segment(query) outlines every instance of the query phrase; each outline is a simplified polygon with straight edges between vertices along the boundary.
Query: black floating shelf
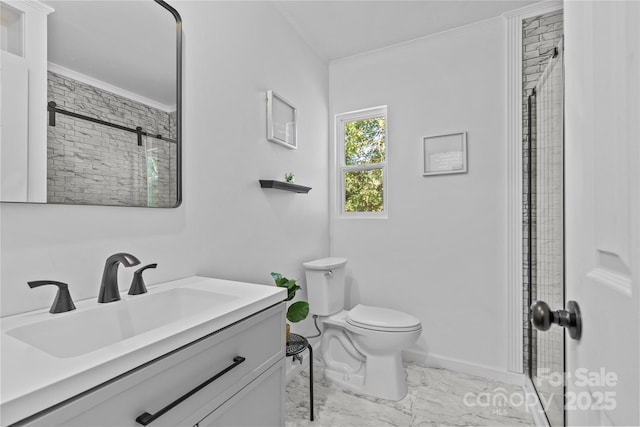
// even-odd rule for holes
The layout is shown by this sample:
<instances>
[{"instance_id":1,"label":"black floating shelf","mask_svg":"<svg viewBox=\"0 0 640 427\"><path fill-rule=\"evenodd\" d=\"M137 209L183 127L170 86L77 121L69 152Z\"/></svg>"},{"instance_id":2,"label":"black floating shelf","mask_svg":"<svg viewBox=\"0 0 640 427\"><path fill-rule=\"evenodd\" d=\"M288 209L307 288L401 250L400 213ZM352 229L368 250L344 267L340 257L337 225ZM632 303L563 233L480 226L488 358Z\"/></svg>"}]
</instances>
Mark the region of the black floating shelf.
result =
<instances>
[{"instance_id":1,"label":"black floating shelf","mask_svg":"<svg viewBox=\"0 0 640 427\"><path fill-rule=\"evenodd\" d=\"M308 193L311 189L311 187L308 187L291 183L273 180L259 180L261 188L268 188L281 190L294 192L299 193Z\"/></svg>"}]
</instances>

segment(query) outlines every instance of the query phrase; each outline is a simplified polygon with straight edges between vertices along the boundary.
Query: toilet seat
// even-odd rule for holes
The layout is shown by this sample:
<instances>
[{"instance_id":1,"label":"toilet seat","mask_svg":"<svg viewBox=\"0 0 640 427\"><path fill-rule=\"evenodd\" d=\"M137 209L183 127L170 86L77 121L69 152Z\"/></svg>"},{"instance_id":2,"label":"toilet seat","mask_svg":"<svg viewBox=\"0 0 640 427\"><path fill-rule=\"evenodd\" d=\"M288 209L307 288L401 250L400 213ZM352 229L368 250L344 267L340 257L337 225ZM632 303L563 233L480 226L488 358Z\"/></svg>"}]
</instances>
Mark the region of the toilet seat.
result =
<instances>
[{"instance_id":1,"label":"toilet seat","mask_svg":"<svg viewBox=\"0 0 640 427\"><path fill-rule=\"evenodd\" d=\"M345 319L347 323L355 327L377 331L388 332L409 332L416 331L421 329L421 324L419 319L406 313L391 309L358 304L354 308L347 312Z\"/></svg>"}]
</instances>

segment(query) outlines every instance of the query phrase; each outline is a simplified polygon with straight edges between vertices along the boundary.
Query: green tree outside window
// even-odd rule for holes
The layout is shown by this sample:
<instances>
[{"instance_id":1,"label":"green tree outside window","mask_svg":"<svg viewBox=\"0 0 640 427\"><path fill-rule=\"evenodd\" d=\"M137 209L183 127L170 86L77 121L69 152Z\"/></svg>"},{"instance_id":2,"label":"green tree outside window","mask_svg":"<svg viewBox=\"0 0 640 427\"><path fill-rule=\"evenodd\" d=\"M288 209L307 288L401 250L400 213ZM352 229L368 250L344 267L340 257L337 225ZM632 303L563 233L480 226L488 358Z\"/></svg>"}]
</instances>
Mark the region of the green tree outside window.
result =
<instances>
[{"instance_id":1,"label":"green tree outside window","mask_svg":"<svg viewBox=\"0 0 640 427\"><path fill-rule=\"evenodd\" d=\"M345 170L344 177L344 212L384 212L383 166L375 167L375 165L380 164L386 161L386 134L384 117L374 117L345 123L344 128L344 166L352 166L371 165L371 169L359 170Z\"/></svg>"}]
</instances>

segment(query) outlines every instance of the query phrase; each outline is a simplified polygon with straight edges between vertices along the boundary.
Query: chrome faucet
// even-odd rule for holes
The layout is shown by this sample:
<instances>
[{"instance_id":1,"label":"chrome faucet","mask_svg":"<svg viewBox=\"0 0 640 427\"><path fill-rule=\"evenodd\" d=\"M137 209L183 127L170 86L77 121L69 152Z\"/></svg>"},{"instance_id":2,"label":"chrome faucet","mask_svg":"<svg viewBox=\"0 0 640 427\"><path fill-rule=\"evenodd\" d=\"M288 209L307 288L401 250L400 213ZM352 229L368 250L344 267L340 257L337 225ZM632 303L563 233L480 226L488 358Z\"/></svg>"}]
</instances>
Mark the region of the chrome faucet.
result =
<instances>
[{"instance_id":1,"label":"chrome faucet","mask_svg":"<svg viewBox=\"0 0 640 427\"><path fill-rule=\"evenodd\" d=\"M126 268L137 265L141 262L134 256L126 253L117 253L107 258L104 269L98 299L98 303L105 303L120 300L118 281L117 274L119 264L123 264Z\"/></svg>"}]
</instances>

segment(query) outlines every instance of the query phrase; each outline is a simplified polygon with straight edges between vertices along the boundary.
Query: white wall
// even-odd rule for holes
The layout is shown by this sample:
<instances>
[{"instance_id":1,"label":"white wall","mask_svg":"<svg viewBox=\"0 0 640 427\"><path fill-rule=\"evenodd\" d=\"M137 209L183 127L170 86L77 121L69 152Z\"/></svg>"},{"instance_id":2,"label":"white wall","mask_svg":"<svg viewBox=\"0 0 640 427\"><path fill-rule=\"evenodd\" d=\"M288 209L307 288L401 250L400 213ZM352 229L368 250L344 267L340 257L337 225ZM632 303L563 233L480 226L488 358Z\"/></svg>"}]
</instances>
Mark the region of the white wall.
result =
<instances>
[{"instance_id":1,"label":"white wall","mask_svg":"<svg viewBox=\"0 0 640 427\"><path fill-rule=\"evenodd\" d=\"M308 47L271 5L264 2L195 2L180 8L183 18L191 26L185 27L186 41L187 93L195 94L199 102L191 102L185 109L187 140L198 140L198 151L186 149L187 163L191 169L186 187L199 189L191 202L193 207L188 223L196 226L196 264L198 274L272 284L270 272L276 271L305 283L302 262L328 255L328 84L328 67ZM266 141L266 92L271 88L297 107L298 147L295 151ZM258 179L282 179L289 170L295 174L297 183L313 188L307 195L259 188Z\"/></svg>"},{"instance_id":2,"label":"white wall","mask_svg":"<svg viewBox=\"0 0 640 427\"><path fill-rule=\"evenodd\" d=\"M350 306L360 303L391 307L416 315L421 319L424 331L414 350L418 353L506 371L506 242L505 33L502 20L495 19L427 38L331 63L330 69L330 111L332 115L373 106L388 104L388 213L389 219L342 219L337 217L335 198L331 196L331 255L348 257ZM468 132L468 174L422 177L422 137L457 131ZM332 196L335 192L335 177L330 173Z\"/></svg>"},{"instance_id":3,"label":"white wall","mask_svg":"<svg viewBox=\"0 0 640 427\"><path fill-rule=\"evenodd\" d=\"M270 271L279 271L292 277L304 278L300 262L328 254L327 153L328 70L326 66L308 47L271 5L259 2L173 2L184 20L184 96L183 101L184 203L178 209L160 209L14 204L0 204L1 237L0 284L2 316L49 306L55 293L53 289L28 289L28 280L49 279L69 282L71 295L77 300L97 297L105 257L115 252L126 251L137 255L143 263L158 262L158 269L145 272L145 281L150 284L196 274L271 284ZM266 92L273 89L296 104L299 114L299 149L294 151L266 141ZM281 178L286 171L294 171L299 183L314 187L308 195L259 189L258 179ZM133 270L120 267L120 289L128 288Z\"/></svg>"}]
</instances>

